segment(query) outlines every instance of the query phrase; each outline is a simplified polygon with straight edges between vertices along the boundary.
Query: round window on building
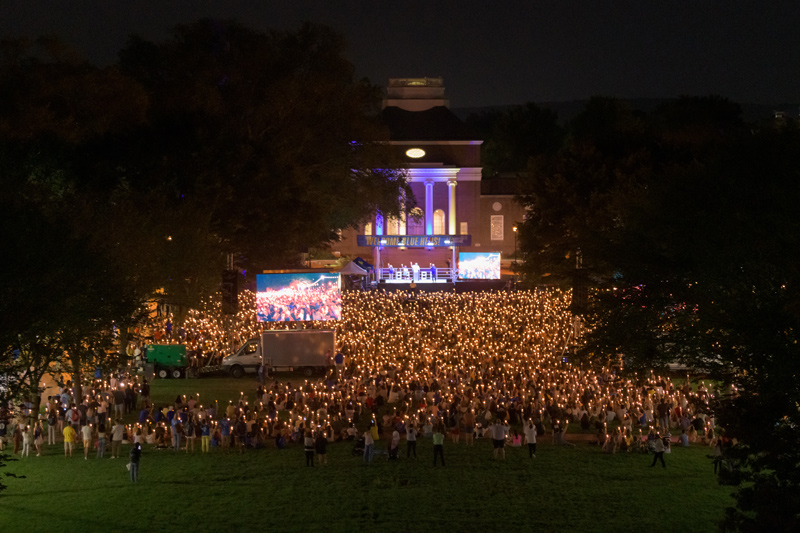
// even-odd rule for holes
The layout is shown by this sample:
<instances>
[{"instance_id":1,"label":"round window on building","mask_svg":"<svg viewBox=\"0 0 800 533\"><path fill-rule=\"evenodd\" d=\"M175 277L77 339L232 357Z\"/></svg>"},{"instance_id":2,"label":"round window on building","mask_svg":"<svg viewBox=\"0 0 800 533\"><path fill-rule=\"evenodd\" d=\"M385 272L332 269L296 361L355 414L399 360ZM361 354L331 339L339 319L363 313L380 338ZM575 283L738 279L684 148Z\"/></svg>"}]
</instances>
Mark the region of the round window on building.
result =
<instances>
[{"instance_id":1,"label":"round window on building","mask_svg":"<svg viewBox=\"0 0 800 533\"><path fill-rule=\"evenodd\" d=\"M499 202L494 202L492 206L493 210L496 212L500 211L502 208L502 204Z\"/></svg>"}]
</instances>

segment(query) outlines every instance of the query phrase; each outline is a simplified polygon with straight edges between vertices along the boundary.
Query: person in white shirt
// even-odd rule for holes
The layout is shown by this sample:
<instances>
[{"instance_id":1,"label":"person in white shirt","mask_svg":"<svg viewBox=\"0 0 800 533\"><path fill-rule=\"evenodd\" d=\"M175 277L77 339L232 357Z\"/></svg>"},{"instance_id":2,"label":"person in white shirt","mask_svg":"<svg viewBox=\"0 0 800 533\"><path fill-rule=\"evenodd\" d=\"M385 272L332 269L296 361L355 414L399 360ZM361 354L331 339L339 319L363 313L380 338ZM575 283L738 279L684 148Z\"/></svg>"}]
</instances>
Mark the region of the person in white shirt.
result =
<instances>
[{"instance_id":1,"label":"person in white shirt","mask_svg":"<svg viewBox=\"0 0 800 533\"><path fill-rule=\"evenodd\" d=\"M653 468L659 459L664 469L666 466L664 460L664 455L665 449L664 443L660 435L657 432L656 437L657 437L653 442L653 451L655 453L652 464L649 466Z\"/></svg>"},{"instance_id":2,"label":"person in white shirt","mask_svg":"<svg viewBox=\"0 0 800 533\"><path fill-rule=\"evenodd\" d=\"M374 454L374 441L371 430L366 430L363 435L365 447L364 450L364 461L368 464L371 462Z\"/></svg>"},{"instance_id":3,"label":"person in white shirt","mask_svg":"<svg viewBox=\"0 0 800 533\"><path fill-rule=\"evenodd\" d=\"M88 460L88 454L91 447L92 427L89 423L81 427L81 432L83 443L84 452L84 456L85 460Z\"/></svg>"},{"instance_id":4,"label":"person in white shirt","mask_svg":"<svg viewBox=\"0 0 800 533\"><path fill-rule=\"evenodd\" d=\"M494 423L490 428L490 432L492 436L494 448L493 453L494 458L497 459L499 454L505 460L505 451L504 447L506 438L508 434L508 427L497 418Z\"/></svg>"},{"instance_id":5,"label":"person in white shirt","mask_svg":"<svg viewBox=\"0 0 800 533\"><path fill-rule=\"evenodd\" d=\"M527 443L529 452L529 458L532 459L536 457L536 440L537 432L536 427L531 418L523 427L525 439Z\"/></svg>"},{"instance_id":6,"label":"person in white shirt","mask_svg":"<svg viewBox=\"0 0 800 533\"><path fill-rule=\"evenodd\" d=\"M408 428L406 436L407 444L407 458L411 458L412 452L415 460L417 458L416 451L417 431L413 425Z\"/></svg>"}]
</instances>

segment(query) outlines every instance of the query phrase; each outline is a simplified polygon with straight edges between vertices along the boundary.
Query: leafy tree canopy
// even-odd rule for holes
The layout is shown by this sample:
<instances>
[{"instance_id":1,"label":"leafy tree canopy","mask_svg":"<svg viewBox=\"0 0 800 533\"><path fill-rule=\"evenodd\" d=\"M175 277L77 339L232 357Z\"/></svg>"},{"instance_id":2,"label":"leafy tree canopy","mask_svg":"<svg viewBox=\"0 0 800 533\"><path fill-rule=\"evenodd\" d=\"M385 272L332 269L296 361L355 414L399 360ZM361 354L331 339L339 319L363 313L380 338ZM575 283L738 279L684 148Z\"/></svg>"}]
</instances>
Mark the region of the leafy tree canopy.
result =
<instances>
[{"instance_id":1,"label":"leafy tree canopy","mask_svg":"<svg viewBox=\"0 0 800 533\"><path fill-rule=\"evenodd\" d=\"M219 236L225 248L240 255L244 266L283 266L296 259L300 249L337 239L337 229L356 226L364 217L379 207L386 213L398 213L400 192L407 190L400 163L394 159L387 143L388 133L379 121L380 88L354 78L352 65L344 59L344 40L326 27L307 24L296 31L260 33L233 22L220 23L207 20L176 28L172 38L162 43L150 43L133 36L120 54L120 69L146 88L150 103L148 117L151 136L140 136L137 154L161 153L150 172L140 174L141 184L170 182L182 197L199 198L209 214L212 231Z\"/></svg>"},{"instance_id":2,"label":"leafy tree canopy","mask_svg":"<svg viewBox=\"0 0 800 533\"><path fill-rule=\"evenodd\" d=\"M5 256L15 259L5 268L0 295L2 365L27 369L55 346L76 376L108 349L114 324L123 340L143 301L163 291L174 304L193 305L204 294L216 289L226 253L235 253L240 268L265 268L297 264L300 249L336 240L338 229L356 225L378 207L387 214L397 213L402 193L410 194L400 163L394 160L378 115L380 89L354 77L352 65L344 58L344 40L326 27L306 25L295 31L259 33L235 22L205 21L175 28L171 38L155 44L134 36L120 53L118 63L102 69L85 62L56 39L0 42L0 203L6 215L0 225ZM30 360L12 360L11 350L21 347Z\"/></svg>"},{"instance_id":3,"label":"leafy tree canopy","mask_svg":"<svg viewBox=\"0 0 800 533\"><path fill-rule=\"evenodd\" d=\"M800 326L800 222L796 214L800 195L800 131L796 125L742 124L737 106L717 97L683 98L667 103L649 115L626 112L622 102L592 101L570 127L566 144L556 155L534 158L522 198L532 214L521 227L521 244L526 258L525 271L531 280L568 283L575 266L574 254L579 250L597 293L585 318L590 331L582 357L597 364L616 364L621 356L626 369L652 368L678 362L706 372L726 385L716 405L719 422L738 443L725 452L735 474L726 479L732 482L750 481L736 492L737 508L730 508L722 528L733 530L796 530L800 498L799 457L796 444L800 435L800 350L797 337Z\"/></svg>"}]
</instances>

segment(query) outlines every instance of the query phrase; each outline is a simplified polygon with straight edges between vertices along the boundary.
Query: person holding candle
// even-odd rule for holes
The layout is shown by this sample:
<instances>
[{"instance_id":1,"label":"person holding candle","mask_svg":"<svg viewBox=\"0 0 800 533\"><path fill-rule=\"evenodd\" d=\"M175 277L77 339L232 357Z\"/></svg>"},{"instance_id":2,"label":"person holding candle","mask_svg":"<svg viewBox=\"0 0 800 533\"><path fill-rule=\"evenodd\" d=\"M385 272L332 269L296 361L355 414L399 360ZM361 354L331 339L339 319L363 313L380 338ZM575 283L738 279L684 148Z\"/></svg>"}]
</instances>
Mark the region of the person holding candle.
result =
<instances>
[{"instance_id":1,"label":"person holding candle","mask_svg":"<svg viewBox=\"0 0 800 533\"><path fill-rule=\"evenodd\" d=\"M315 442L313 438L311 430L306 430L304 437L304 449L306 461L306 466L314 467Z\"/></svg>"},{"instance_id":2,"label":"person holding candle","mask_svg":"<svg viewBox=\"0 0 800 533\"><path fill-rule=\"evenodd\" d=\"M229 419L226 418L219 421L218 425L220 429L221 439L221 447L223 452L225 453L229 450L231 441L231 423Z\"/></svg>"},{"instance_id":3,"label":"person holding candle","mask_svg":"<svg viewBox=\"0 0 800 533\"><path fill-rule=\"evenodd\" d=\"M525 440L528 446L529 456L531 460L536 457L536 445L537 429L532 419L528 418L528 423L524 425L523 432L524 432Z\"/></svg>"},{"instance_id":4,"label":"person holding candle","mask_svg":"<svg viewBox=\"0 0 800 533\"><path fill-rule=\"evenodd\" d=\"M505 441L508 435L508 427L498 417L490 427L490 433L492 437L493 445L493 457L495 460L500 456L505 461Z\"/></svg>"},{"instance_id":5,"label":"person holding candle","mask_svg":"<svg viewBox=\"0 0 800 533\"><path fill-rule=\"evenodd\" d=\"M98 424L97 435L98 439L97 443L96 458L104 458L104 455L106 442L105 423Z\"/></svg>"},{"instance_id":6,"label":"person holding candle","mask_svg":"<svg viewBox=\"0 0 800 533\"><path fill-rule=\"evenodd\" d=\"M407 449L407 458L411 457L412 453L415 460L417 459L416 448L418 431L417 430L415 424L412 423L408 428L406 433Z\"/></svg>"}]
</instances>

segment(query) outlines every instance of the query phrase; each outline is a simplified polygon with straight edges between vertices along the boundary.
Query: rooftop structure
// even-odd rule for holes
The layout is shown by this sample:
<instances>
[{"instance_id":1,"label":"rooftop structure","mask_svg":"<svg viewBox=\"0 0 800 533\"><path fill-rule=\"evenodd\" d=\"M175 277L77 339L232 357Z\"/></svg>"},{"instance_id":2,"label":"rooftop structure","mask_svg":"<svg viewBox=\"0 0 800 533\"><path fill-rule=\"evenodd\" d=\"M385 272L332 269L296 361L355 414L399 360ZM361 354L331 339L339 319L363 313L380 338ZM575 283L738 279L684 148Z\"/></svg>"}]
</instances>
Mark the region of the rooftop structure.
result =
<instances>
[{"instance_id":1,"label":"rooftop structure","mask_svg":"<svg viewBox=\"0 0 800 533\"><path fill-rule=\"evenodd\" d=\"M442 78L391 78L387 90L387 97L383 102L383 107L395 107L409 111L424 111L438 106L449 107L449 101L445 97L445 90Z\"/></svg>"}]
</instances>

